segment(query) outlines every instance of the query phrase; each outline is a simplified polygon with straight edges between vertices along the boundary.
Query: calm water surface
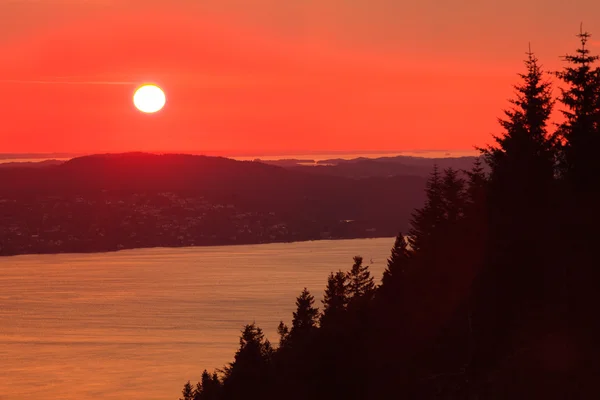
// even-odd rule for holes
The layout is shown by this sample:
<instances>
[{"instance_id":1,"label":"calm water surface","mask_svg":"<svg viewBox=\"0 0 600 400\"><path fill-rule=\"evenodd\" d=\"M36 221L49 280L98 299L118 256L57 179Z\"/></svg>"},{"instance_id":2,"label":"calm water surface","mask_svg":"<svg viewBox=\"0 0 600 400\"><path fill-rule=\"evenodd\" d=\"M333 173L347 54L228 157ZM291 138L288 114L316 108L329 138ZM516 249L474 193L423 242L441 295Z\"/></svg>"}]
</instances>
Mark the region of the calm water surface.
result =
<instances>
[{"instance_id":1,"label":"calm water surface","mask_svg":"<svg viewBox=\"0 0 600 400\"><path fill-rule=\"evenodd\" d=\"M210 370L230 362L238 345L239 333L244 324L256 321L273 343L277 342L276 328L280 320L290 323L295 298L306 286L320 302L328 274L339 269L349 270L354 255L362 255L379 281L394 240L390 238L221 247L128 250L114 253L66 255L22 256L0 259L0 400L103 398L108 399L177 399L186 380L198 381L203 368Z\"/></svg>"}]
</instances>

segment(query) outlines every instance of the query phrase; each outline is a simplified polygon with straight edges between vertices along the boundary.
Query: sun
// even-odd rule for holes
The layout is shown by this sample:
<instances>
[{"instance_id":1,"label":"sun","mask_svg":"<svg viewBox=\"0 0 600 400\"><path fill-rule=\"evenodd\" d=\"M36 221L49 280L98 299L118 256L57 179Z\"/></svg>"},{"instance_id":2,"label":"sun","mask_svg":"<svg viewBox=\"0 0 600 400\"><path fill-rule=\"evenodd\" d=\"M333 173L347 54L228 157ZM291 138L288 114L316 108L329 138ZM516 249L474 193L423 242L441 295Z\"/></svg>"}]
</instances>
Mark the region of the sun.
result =
<instances>
[{"instance_id":1,"label":"sun","mask_svg":"<svg viewBox=\"0 0 600 400\"><path fill-rule=\"evenodd\" d=\"M138 110L145 113L154 113L160 111L164 106L166 102L166 97L164 91L156 85L150 84L145 84L136 89L133 98L133 103Z\"/></svg>"}]
</instances>

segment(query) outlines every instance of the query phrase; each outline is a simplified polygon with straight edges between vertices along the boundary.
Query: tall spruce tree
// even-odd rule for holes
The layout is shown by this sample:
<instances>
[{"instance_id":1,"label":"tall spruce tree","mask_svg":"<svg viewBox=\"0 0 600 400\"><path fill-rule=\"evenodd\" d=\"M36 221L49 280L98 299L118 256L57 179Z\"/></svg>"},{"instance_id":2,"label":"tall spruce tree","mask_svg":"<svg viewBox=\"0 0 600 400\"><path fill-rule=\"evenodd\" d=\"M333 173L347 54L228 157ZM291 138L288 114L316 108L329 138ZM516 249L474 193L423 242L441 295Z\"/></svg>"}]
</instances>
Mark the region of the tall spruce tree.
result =
<instances>
[{"instance_id":1,"label":"tall spruce tree","mask_svg":"<svg viewBox=\"0 0 600 400\"><path fill-rule=\"evenodd\" d=\"M581 44L574 55L565 55L564 60L569 64L561 71L555 73L566 85L566 88L561 88L560 102L564 105L565 109L561 110L565 118L565 122L559 126L558 134L562 147L560 162L560 170L576 189L586 192L592 188L598 188L598 176L600 176L600 165L597 161L597 151L600 146L600 68L593 66L600 57L591 54L588 45L591 35L581 29L578 35Z\"/></svg>"},{"instance_id":2,"label":"tall spruce tree","mask_svg":"<svg viewBox=\"0 0 600 400\"><path fill-rule=\"evenodd\" d=\"M433 245L438 228L442 225L444 217L444 210L442 190L442 178L440 174L438 166L434 165L433 170L426 184L426 203L422 208L418 209L412 214L411 225L409 232L409 242L411 249L418 253L425 250Z\"/></svg>"},{"instance_id":3,"label":"tall spruce tree","mask_svg":"<svg viewBox=\"0 0 600 400\"><path fill-rule=\"evenodd\" d=\"M470 244L468 251L462 254L468 260L464 260L465 264L469 263L473 269L479 269L483 261L484 245L488 231L487 218L487 208L488 180L483 165L482 157L477 157L470 171L464 171L467 177L466 182L464 212L464 232L465 236L463 240Z\"/></svg>"},{"instance_id":4,"label":"tall spruce tree","mask_svg":"<svg viewBox=\"0 0 600 400\"><path fill-rule=\"evenodd\" d=\"M289 337L289 329L287 325L282 322L284 321L280 321L280 324L278 325L277 332L279 336L279 348L284 348L287 346Z\"/></svg>"},{"instance_id":5,"label":"tall spruce tree","mask_svg":"<svg viewBox=\"0 0 600 400\"><path fill-rule=\"evenodd\" d=\"M374 280L369 271L369 267L363 264L363 258L360 256L354 256L354 263L352 269L347 273L348 281L348 287L351 300L366 299L370 298L374 294L375 286Z\"/></svg>"},{"instance_id":6,"label":"tall spruce tree","mask_svg":"<svg viewBox=\"0 0 600 400\"><path fill-rule=\"evenodd\" d=\"M237 399L242 397L249 393L263 393L267 382L268 370L272 354L272 349L269 343L265 339L262 329L253 323L245 326L240 337L240 346L234 357L234 361L227 366L224 370L223 394L225 399Z\"/></svg>"},{"instance_id":7,"label":"tall spruce tree","mask_svg":"<svg viewBox=\"0 0 600 400\"><path fill-rule=\"evenodd\" d=\"M464 179L460 178L457 171L452 168L448 168L444 172L441 185L442 193L442 204L444 215L444 220L446 224L455 225L463 216L466 203L465 192L465 183Z\"/></svg>"},{"instance_id":8,"label":"tall spruce tree","mask_svg":"<svg viewBox=\"0 0 600 400\"><path fill-rule=\"evenodd\" d=\"M305 287L296 300L296 310L293 314L292 326L290 330L289 339L293 346L307 339L317 326L319 311L314 305L315 300L313 296Z\"/></svg>"},{"instance_id":9,"label":"tall spruce tree","mask_svg":"<svg viewBox=\"0 0 600 400\"><path fill-rule=\"evenodd\" d=\"M544 74L534 54L530 49L525 60L526 72L519 75L524 82L515 86L516 98L509 100L513 107L504 111L505 118L500 118L499 122L504 131L501 136L493 136L497 144L481 150L491 170L491 178L498 188L494 196L499 196L501 191L505 192L510 188L514 191L503 197L502 201L512 199L521 203L529 198L537 198L548 195L544 190L554 178L554 164L555 156L553 143L547 130L548 120L551 114L554 103L552 99L551 84L544 79Z\"/></svg>"},{"instance_id":10,"label":"tall spruce tree","mask_svg":"<svg viewBox=\"0 0 600 400\"><path fill-rule=\"evenodd\" d=\"M201 381L197 385L194 395L194 400L218 400L220 395L220 382L216 374L210 375L207 370L204 370L201 376Z\"/></svg>"},{"instance_id":11,"label":"tall spruce tree","mask_svg":"<svg viewBox=\"0 0 600 400\"><path fill-rule=\"evenodd\" d=\"M496 363L502 355L514 351L524 343L535 339L535 334L546 322L541 305L547 296L545 288L545 277L549 268L548 256L552 249L544 247L552 243L548 215L551 211L550 200L553 196L555 155L553 141L547 127L553 105L550 83L546 81L535 56L530 50L525 61L526 72L521 74L522 82L516 85L516 97L510 101L513 106L504 112L506 117L498 120L504 132L499 136L494 136L496 144L481 151L491 170L488 185L486 232L482 231L476 223L472 232L486 236L486 244L476 242L479 248L486 248L482 258L483 270L478 276L476 301L473 305L473 321L478 328L476 339L478 352L474 354L474 363L482 370Z\"/></svg>"},{"instance_id":12,"label":"tall spruce tree","mask_svg":"<svg viewBox=\"0 0 600 400\"><path fill-rule=\"evenodd\" d=\"M193 400L202 400L203 398L203 391L202 384L201 382L197 382L196 386L193 393Z\"/></svg>"},{"instance_id":13,"label":"tall spruce tree","mask_svg":"<svg viewBox=\"0 0 600 400\"><path fill-rule=\"evenodd\" d=\"M467 215L474 209L481 209L484 205L487 179L482 162L482 160L479 156L474 162L473 166L470 171L465 171L467 178L466 199L466 203Z\"/></svg>"},{"instance_id":14,"label":"tall spruce tree","mask_svg":"<svg viewBox=\"0 0 600 400\"><path fill-rule=\"evenodd\" d=\"M392 295L402 281L404 275L408 269L412 254L409 248L407 238L401 233L399 233L396 238L392 249L390 258L388 259L386 268L383 273L382 280L381 291L387 291Z\"/></svg>"},{"instance_id":15,"label":"tall spruce tree","mask_svg":"<svg viewBox=\"0 0 600 400\"><path fill-rule=\"evenodd\" d=\"M323 304L323 312L321 316L321 326L326 327L333 326L340 323L341 319L345 312L349 300L348 281L347 275L343 271L339 271L336 273L331 273L328 279L322 302Z\"/></svg>"},{"instance_id":16,"label":"tall spruce tree","mask_svg":"<svg viewBox=\"0 0 600 400\"><path fill-rule=\"evenodd\" d=\"M479 270L483 262L485 245L489 228L487 221L488 215L487 216L488 206L487 202L488 186L489 182L483 166L482 158L478 157L475 161L471 170L464 171L467 177L466 181L464 219L464 235L461 240L469 244L468 248L463 253L463 264L471 266L472 270Z\"/></svg>"},{"instance_id":17,"label":"tall spruce tree","mask_svg":"<svg viewBox=\"0 0 600 400\"><path fill-rule=\"evenodd\" d=\"M557 75L566 86L561 92L560 101L563 106L564 123L559 127L558 134L562 144L561 159L561 167L566 183L560 223L561 229L556 236L561 242L561 247L554 255L556 259L555 265L560 267L560 272L555 275L562 285L555 285L555 292L561 291L564 307L564 320L577 337L576 341L584 348L588 349L578 375L590 375L599 372L600 366L593 371L589 366L597 364L600 353L594 344L600 332L600 319L589 317L596 312L596 305L600 300L598 285L600 278L600 271L597 267L597 244L600 239L600 210L598 206L600 199L600 164L597 153L600 146L600 68L597 64L600 56L591 54L589 47L591 35L580 28L579 38L580 46L574 55L568 55L563 58L568 63Z\"/></svg>"},{"instance_id":18,"label":"tall spruce tree","mask_svg":"<svg viewBox=\"0 0 600 400\"><path fill-rule=\"evenodd\" d=\"M182 390L182 397L178 400L194 400L194 389L189 380L184 386Z\"/></svg>"}]
</instances>

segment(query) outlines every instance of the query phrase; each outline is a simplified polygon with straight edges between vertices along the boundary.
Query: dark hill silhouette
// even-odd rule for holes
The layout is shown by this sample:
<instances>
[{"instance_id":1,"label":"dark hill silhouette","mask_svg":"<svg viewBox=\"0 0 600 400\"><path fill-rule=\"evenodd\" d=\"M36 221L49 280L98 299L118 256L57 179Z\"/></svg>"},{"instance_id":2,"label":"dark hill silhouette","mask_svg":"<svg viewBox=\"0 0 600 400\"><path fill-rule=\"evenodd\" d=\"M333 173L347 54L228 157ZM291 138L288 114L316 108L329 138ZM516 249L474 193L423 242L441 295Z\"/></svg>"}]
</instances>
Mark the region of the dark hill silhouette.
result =
<instances>
[{"instance_id":1,"label":"dark hill silhouette","mask_svg":"<svg viewBox=\"0 0 600 400\"><path fill-rule=\"evenodd\" d=\"M315 166L297 166L293 169L314 174L335 176L353 178L366 178L376 176L391 176L400 175L427 176L424 172L425 168L416 166L412 166L399 163L369 159L364 159L351 162L345 162L335 165L326 165L318 164Z\"/></svg>"},{"instance_id":2,"label":"dark hill silhouette","mask_svg":"<svg viewBox=\"0 0 600 400\"><path fill-rule=\"evenodd\" d=\"M478 157L474 156L433 158L398 155L399 156L386 156L373 158L359 157L352 159L344 159L338 158L321 160L316 163L321 164L333 164L337 165L342 164L354 163L367 160L372 160L384 162L402 163L408 165L433 167L433 165L437 165L441 168L468 169L472 167L472 163Z\"/></svg>"},{"instance_id":3,"label":"dark hill silhouette","mask_svg":"<svg viewBox=\"0 0 600 400\"><path fill-rule=\"evenodd\" d=\"M101 211L117 226L119 218L127 220L141 213L145 215L147 205L139 205L141 196L152 204L154 216L145 216L142 229L155 246L172 245L158 239L167 234L152 230L157 226L190 224L190 219L202 217L202 227L190 234L189 243L200 244L209 243L197 238L209 231L218 238L211 238L210 244L220 244L317 239L324 237L340 238L393 236L399 226L407 226L412 210L423 202L425 179L417 176L376 176L360 179L315 174L249 161L237 161L226 158L178 154L160 155L141 153L86 155L61 164L42 168L14 168L0 169L0 199L16 200L5 212L7 224L25 224L19 238L47 229L47 203L67 204L64 218L79 219L77 229L88 243L94 243L96 237L88 233L92 226L109 222L90 221L89 226L82 222ZM254 232L267 229L264 225L285 227L280 233L247 234L244 240L238 238L241 227L259 223L261 228L248 229ZM173 193L187 205L178 200L169 200L161 207L164 192ZM61 216L54 212L55 226L61 226ZM7 241L8 233L0 231L0 242ZM112 226L103 228L107 235L118 227ZM125 245L124 246L145 247L149 244L143 241L135 245ZM171 217L163 215L166 211L177 214ZM64 236L74 235L72 231L65 230ZM118 212L114 210L115 204L122 204ZM253 222L237 222L250 217ZM200 201L207 203L201 212ZM218 207L226 207L228 215Z\"/></svg>"},{"instance_id":4,"label":"dark hill silhouette","mask_svg":"<svg viewBox=\"0 0 600 400\"><path fill-rule=\"evenodd\" d=\"M381 197L401 195L414 200L424 198L417 192L424 186L424 180L413 177L399 177L389 180L379 178L359 181L328 176L316 176L300 171L295 171L251 161L237 161L225 158L179 154L159 155L143 153L124 153L86 156L73 159L63 164L39 170L16 168L0 172L0 194L76 194L103 190L128 192L147 191L171 191L197 194L222 199L231 196L249 200L263 201L270 205L284 205L283 200L297 204L300 200L319 199L321 204L333 203L343 207L344 202L381 202Z\"/></svg>"},{"instance_id":5,"label":"dark hill silhouette","mask_svg":"<svg viewBox=\"0 0 600 400\"><path fill-rule=\"evenodd\" d=\"M319 175L327 175L352 178L381 177L401 175L411 175L426 178L435 164L442 169L451 168L458 170L470 170L477 157L432 158L405 156L388 157L369 158L361 157L350 159L332 159L313 161L315 165L307 165L313 160L281 160L269 161L257 160L263 163Z\"/></svg>"},{"instance_id":6,"label":"dark hill silhouette","mask_svg":"<svg viewBox=\"0 0 600 400\"><path fill-rule=\"evenodd\" d=\"M263 160L258 158L253 161L282 167L295 167L303 165L314 165L318 162L313 159L287 159L267 160Z\"/></svg>"}]
</instances>

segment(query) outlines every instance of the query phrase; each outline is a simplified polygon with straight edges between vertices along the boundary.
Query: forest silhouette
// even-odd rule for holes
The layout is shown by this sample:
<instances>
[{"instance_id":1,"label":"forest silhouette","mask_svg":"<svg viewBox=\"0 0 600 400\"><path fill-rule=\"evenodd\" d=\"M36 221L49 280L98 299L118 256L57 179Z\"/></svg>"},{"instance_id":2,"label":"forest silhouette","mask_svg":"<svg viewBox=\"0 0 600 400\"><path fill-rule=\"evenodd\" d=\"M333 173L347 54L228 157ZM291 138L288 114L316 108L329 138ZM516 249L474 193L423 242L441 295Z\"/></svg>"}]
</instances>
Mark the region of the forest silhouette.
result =
<instances>
[{"instance_id":1,"label":"forest silhouette","mask_svg":"<svg viewBox=\"0 0 600 400\"><path fill-rule=\"evenodd\" d=\"M291 326L279 324L279 345L274 347L255 323L244 327L233 362L211 374L205 370L200 383L184 385L181 400L254 399L349 399L436 398L459 399L532 398L595 398L599 391L594 381L599 371L596 341L600 332L597 313L600 298L597 253L600 194L600 69L588 48L589 34L581 30L577 52L564 57L565 67L559 72L545 72L530 49L511 104L499 121L502 131L488 147L480 149L482 156L469 171L434 168L428 180L425 205L413 212L410 231L398 234L380 284L376 284L362 258L357 256L349 272L332 272L328 279L322 304L317 304L307 288L298 296ZM558 98L553 98L550 73L562 83ZM553 108L558 107L564 117L560 124L549 123Z\"/></svg>"}]
</instances>

